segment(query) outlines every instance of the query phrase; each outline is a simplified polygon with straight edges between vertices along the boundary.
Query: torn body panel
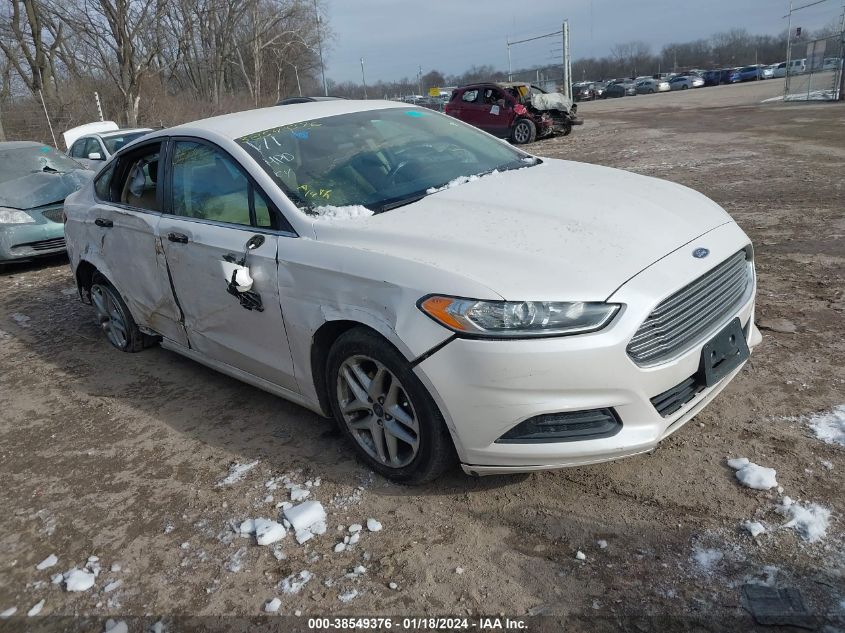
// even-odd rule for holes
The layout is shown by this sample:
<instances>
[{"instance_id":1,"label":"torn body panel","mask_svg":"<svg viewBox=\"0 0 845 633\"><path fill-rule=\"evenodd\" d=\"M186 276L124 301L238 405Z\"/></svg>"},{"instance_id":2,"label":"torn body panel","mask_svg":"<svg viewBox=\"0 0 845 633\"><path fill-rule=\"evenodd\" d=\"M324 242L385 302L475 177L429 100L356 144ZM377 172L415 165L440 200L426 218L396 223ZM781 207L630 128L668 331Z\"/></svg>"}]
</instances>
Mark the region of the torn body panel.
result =
<instances>
[{"instance_id":1,"label":"torn body panel","mask_svg":"<svg viewBox=\"0 0 845 633\"><path fill-rule=\"evenodd\" d=\"M184 313L184 322L193 350L212 359L235 367L294 392L298 392L278 291L276 265L278 235L268 235L259 246L249 251L243 266L235 262L243 260L246 243L255 235L249 227L226 226L172 216L162 216L158 230L173 281L174 290ZM247 269L252 284L239 290L237 284L230 293L233 273L241 272L241 281L245 280L243 269ZM259 310L254 302L245 302L238 296L248 294L258 298Z\"/></svg>"},{"instance_id":2,"label":"torn body panel","mask_svg":"<svg viewBox=\"0 0 845 633\"><path fill-rule=\"evenodd\" d=\"M375 330L394 346L407 360L412 361L451 337L452 333L436 323L414 307L419 299L436 288L446 288L455 294L497 296L487 288L468 279L455 283L460 277L428 265L389 256L375 260L367 251L331 242L351 228L347 222L339 223L346 226L334 227L332 222L315 222L315 229L323 242L306 239L280 239L279 254L279 292L299 383L304 397L318 402L318 394L314 383L311 350L315 334L324 324L334 321L347 321L361 324Z\"/></svg>"},{"instance_id":3,"label":"torn body panel","mask_svg":"<svg viewBox=\"0 0 845 633\"><path fill-rule=\"evenodd\" d=\"M86 261L93 266L114 286L123 298L138 326L184 345L188 343L181 321L181 312L171 290L164 253L155 233L160 214L140 211L99 203L91 207L71 210L82 221L67 224L66 230L71 237L69 253L72 269L76 271L81 261ZM74 252L73 244L85 244L81 252Z\"/></svg>"}]
</instances>

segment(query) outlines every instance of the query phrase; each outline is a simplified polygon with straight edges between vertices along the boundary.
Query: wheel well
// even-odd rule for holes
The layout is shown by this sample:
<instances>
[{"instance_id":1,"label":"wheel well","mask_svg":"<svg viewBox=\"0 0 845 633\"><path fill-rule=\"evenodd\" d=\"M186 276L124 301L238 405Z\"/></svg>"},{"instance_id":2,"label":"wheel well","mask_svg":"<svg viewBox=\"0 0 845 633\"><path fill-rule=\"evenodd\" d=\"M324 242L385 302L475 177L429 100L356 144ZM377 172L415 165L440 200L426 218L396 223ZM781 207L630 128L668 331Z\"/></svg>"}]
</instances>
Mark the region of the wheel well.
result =
<instances>
[{"instance_id":1,"label":"wheel well","mask_svg":"<svg viewBox=\"0 0 845 633\"><path fill-rule=\"evenodd\" d=\"M331 416L331 407L329 399L328 385L326 383L326 368L329 352L337 339L346 332L354 328L362 328L370 331L389 344L392 345L383 335L376 330L360 322L347 320L339 320L325 322L315 333L312 339L311 352L311 367L312 377L321 408L326 415Z\"/></svg>"},{"instance_id":2,"label":"wheel well","mask_svg":"<svg viewBox=\"0 0 845 633\"><path fill-rule=\"evenodd\" d=\"M88 295L93 284L94 277L98 274L101 274L95 266L88 261L82 260L77 267L76 272L76 277L78 288L82 291L83 296Z\"/></svg>"}]
</instances>

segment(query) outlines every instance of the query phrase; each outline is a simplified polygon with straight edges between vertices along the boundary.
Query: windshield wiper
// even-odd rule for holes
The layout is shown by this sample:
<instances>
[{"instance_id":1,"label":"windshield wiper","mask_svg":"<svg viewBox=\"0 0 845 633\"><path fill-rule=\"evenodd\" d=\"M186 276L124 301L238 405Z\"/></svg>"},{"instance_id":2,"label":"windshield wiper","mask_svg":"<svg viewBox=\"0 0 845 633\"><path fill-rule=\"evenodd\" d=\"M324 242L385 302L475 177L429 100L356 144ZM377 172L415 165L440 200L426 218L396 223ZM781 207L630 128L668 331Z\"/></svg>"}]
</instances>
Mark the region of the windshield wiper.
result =
<instances>
[{"instance_id":1,"label":"windshield wiper","mask_svg":"<svg viewBox=\"0 0 845 633\"><path fill-rule=\"evenodd\" d=\"M44 165L41 170L42 172L51 173L64 173L48 165Z\"/></svg>"},{"instance_id":2,"label":"windshield wiper","mask_svg":"<svg viewBox=\"0 0 845 633\"><path fill-rule=\"evenodd\" d=\"M428 194L424 192L420 193L419 192L399 199L389 201L369 208L371 208L375 214L394 209L420 200L428 195Z\"/></svg>"}]
</instances>

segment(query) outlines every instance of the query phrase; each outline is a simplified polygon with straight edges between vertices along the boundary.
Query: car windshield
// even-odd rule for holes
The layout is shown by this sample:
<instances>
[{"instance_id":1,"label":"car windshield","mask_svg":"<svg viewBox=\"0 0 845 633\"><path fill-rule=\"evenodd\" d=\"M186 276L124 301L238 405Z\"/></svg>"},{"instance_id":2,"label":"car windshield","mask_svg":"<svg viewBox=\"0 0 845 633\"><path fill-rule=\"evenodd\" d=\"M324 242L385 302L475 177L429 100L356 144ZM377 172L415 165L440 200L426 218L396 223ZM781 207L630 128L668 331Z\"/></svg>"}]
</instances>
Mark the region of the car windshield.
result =
<instances>
[{"instance_id":1,"label":"car windshield","mask_svg":"<svg viewBox=\"0 0 845 633\"><path fill-rule=\"evenodd\" d=\"M62 173L85 168L75 161L51 147L45 145L12 149L0 149L0 183L17 179L32 173Z\"/></svg>"},{"instance_id":2,"label":"car windshield","mask_svg":"<svg viewBox=\"0 0 845 633\"><path fill-rule=\"evenodd\" d=\"M124 146L138 138L148 133L147 131L141 131L118 135L102 137L103 142L104 142L109 154L113 154Z\"/></svg>"},{"instance_id":3,"label":"car windshield","mask_svg":"<svg viewBox=\"0 0 845 633\"><path fill-rule=\"evenodd\" d=\"M362 205L376 212L385 211L417 200L450 182L476 175L531 166L537 161L496 139L439 113L415 108L389 108L320 118L282 126L247 135L237 140L277 182L298 207L307 213L320 214L319 207Z\"/></svg>"}]
</instances>

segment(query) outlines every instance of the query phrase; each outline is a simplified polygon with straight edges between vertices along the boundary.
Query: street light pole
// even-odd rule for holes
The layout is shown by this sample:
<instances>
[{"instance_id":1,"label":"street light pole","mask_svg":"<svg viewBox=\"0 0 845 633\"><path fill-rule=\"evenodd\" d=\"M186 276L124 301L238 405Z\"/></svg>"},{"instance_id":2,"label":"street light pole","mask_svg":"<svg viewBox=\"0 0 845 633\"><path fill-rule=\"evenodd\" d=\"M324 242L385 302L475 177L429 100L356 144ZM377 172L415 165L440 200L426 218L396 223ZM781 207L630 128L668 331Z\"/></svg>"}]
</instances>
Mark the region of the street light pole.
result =
<instances>
[{"instance_id":1,"label":"street light pole","mask_svg":"<svg viewBox=\"0 0 845 633\"><path fill-rule=\"evenodd\" d=\"M317 5L317 0L314 0L314 7L317 30L318 47L322 78L325 96L328 96L327 82L326 80L321 41L320 26L320 18Z\"/></svg>"},{"instance_id":2,"label":"street light pole","mask_svg":"<svg viewBox=\"0 0 845 633\"><path fill-rule=\"evenodd\" d=\"M295 74L299 96L301 97L302 96L302 92L298 73L298 68L295 64L294 66Z\"/></svg>"},{"instance_id":3,"label":"street light pole","mask_svg":"<svg viewBox=\"0 0 845 633\"><path fill-rule=\"evenodd\" d=\"M422 72L421 64L418 69L418 90L419 90L418 94L422 97L422 87L421 78Z\"/></svg>"},{"instance_id":4,"label":"street light pole","mask_svg":"<svg viewBox=\"0 0 845 633\"><path fill-rule=\"evenodd\" d=\"M368 99L367 94L367 87L365 78L364 63L364 59L365 58L361 57L360 62L361 62L362 80L364 92L364 100Z\"/></svg>"}]
</instances>

